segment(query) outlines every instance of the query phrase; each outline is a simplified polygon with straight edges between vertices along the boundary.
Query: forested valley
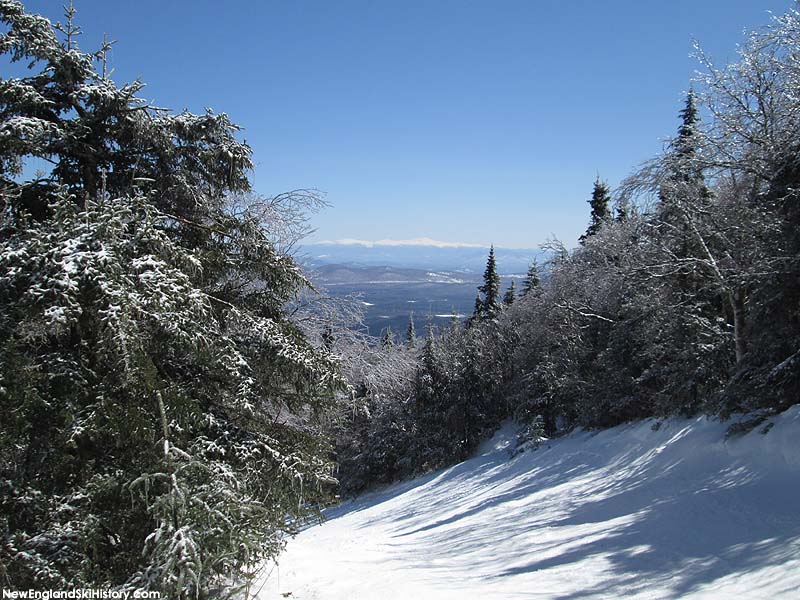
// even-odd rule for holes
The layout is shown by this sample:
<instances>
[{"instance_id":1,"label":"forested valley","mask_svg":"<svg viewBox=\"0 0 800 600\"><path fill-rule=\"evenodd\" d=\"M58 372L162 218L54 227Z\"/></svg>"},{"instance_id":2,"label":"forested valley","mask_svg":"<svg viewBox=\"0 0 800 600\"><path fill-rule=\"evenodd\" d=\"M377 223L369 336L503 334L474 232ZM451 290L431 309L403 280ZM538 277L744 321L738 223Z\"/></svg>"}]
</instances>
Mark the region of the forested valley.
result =
<instances>
[{"instance_id":1,"label":"forested valley","mask_svg":"<svg viewBox=\"0 0 800 600\"><path fill-rule=\"evenodd\" d=\"M798 402L800 389L800 14L791 10L748 36L735 63L717 66L697 48L701 72L676 108L675 133L658 157L630 157L633 173L614 191L600 177L587 183L587 229L576 249L548 241L548 261L532 265L520 288L502 289L491 249L472 317L437 329L419 319L405 332L376 339L359 333L353 307L316 289L292 255L307 229L307 215L326 204L314 190L296 190L265 198L251 190L252 152L225 113L172 112L141 99L142 82L115 84L104 67L108 45L90 52L80 49L80 30L71 4L61 25L29 12L16 0L0 0L0 54L25 74L0 81L0 583L14 589L95 588L161 591L167 598L217 597L245 588L266 559L278 557L289 536L337 499L463 461L507 419L517 420L529 445L581 428L593 430L651 417L747 414L737 429L749 429ZM47 162L47 170L30 171L31 158Z\"/></svg>"}]
</instances>

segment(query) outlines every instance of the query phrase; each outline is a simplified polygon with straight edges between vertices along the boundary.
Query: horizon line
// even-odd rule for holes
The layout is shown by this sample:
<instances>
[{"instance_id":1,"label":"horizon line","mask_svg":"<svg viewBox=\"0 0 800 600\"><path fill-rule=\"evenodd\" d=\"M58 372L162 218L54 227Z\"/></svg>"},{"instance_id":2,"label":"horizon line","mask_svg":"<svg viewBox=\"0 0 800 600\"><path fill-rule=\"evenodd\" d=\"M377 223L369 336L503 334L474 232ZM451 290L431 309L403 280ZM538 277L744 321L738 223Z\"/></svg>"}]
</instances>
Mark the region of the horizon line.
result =
<instances>
[{"instance_id":1,"label":"horizon line","mask_svg":"<svg viewBox=\"0 0 800 600\"><path fill-rule=\"evenodd\" d=\"M432 239L433 238L421 237L423 238L401 239L364 240L353 238L347 238L332 240L308 241L300 245L317 245L358 246L370 248L378 246L390 247L413 246L422 246L442 248L484 248L488 250L492 245L497 249L538 250L534 247L524 247L514 248L489 244L482 244L463 242L451 242Z\"/></svg>"}]
</instances>

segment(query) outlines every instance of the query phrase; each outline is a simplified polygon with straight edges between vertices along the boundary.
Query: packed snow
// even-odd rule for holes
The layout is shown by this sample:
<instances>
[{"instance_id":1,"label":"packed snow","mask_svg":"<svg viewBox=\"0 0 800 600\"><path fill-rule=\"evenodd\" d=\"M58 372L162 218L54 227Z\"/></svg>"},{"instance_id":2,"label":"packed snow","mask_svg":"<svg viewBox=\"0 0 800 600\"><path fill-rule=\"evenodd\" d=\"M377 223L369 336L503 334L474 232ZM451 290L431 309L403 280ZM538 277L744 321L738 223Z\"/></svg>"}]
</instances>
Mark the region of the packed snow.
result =
<instances>
[{"instance_id":1,"label":"packed snow","mask_svg":"<svg viewBox=\"0 0 800 600\"><path fill-rule=\"evenodd\" d=\"M510 458L514 443L514 427L507 425L473 458L443 471L370 493L328 511L326 523L309 527L293 540L277 566L268 567L259 586L261 600L285 597L301 600L585 599L638 598L644 600L683 598L800 599L800 405L742 435L725 438L730 423L707 419L646 421L599 432L579 431Z\"/></svg>"}]
</instances>

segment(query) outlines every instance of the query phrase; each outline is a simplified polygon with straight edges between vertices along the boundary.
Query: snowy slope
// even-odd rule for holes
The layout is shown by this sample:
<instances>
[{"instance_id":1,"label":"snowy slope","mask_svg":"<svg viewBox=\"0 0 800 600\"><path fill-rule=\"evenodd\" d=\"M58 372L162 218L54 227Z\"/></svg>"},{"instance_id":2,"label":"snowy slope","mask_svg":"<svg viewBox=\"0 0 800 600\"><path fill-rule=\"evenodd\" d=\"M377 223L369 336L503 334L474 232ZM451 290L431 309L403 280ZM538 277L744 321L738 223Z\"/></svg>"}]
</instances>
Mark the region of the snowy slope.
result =
<instances>
[{"instance_id":1,"label":"snowy slope","mask_svg":"<svg viewBox=\"0 0 800 600\"><path fill-rule=\"evenodd\" d=\"M294 539L261 590L262 600L285 597L303 600L563 599L636 598L753 599L800 598L800 405L771 420L773 425L765 436L761 426L745 436L724 440L725 424L704 419L667 421L655 432L652 420L597 433L581 431L510 460L507 452L513 432L506 427L472 459L451 468L356 499L328 512L325 524L309 528Z\"/></svg>"}]
</instances>

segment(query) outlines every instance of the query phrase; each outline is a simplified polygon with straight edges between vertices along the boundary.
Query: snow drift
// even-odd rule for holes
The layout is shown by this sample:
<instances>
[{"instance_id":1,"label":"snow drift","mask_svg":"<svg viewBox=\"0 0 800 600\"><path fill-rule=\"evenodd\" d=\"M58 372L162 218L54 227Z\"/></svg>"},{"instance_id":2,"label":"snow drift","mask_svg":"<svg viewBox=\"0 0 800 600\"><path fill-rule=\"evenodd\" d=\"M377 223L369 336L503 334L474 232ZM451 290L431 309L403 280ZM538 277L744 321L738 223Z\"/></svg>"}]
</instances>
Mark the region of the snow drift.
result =
<instances>
[{"instance_id":1,"label":"snow drift","mask_svg":"<svg viewBox=\"0 0 800 600\"><path fill-rule=\"evenodd\" d=\"M261 588L261 599L288 597L305 600L428 600L478 598L484 599L673 598L800 598L800 406L796 406L745 435L725 439L726 424L704 418L690 420L646 421L599 432L580 431L545 444L537 450L508 458L514 431L507 425L471 459L448 469L366 495L328 511L325 524L310 527L289 543L288 550Z\"/></svg>"}]
</instances>

